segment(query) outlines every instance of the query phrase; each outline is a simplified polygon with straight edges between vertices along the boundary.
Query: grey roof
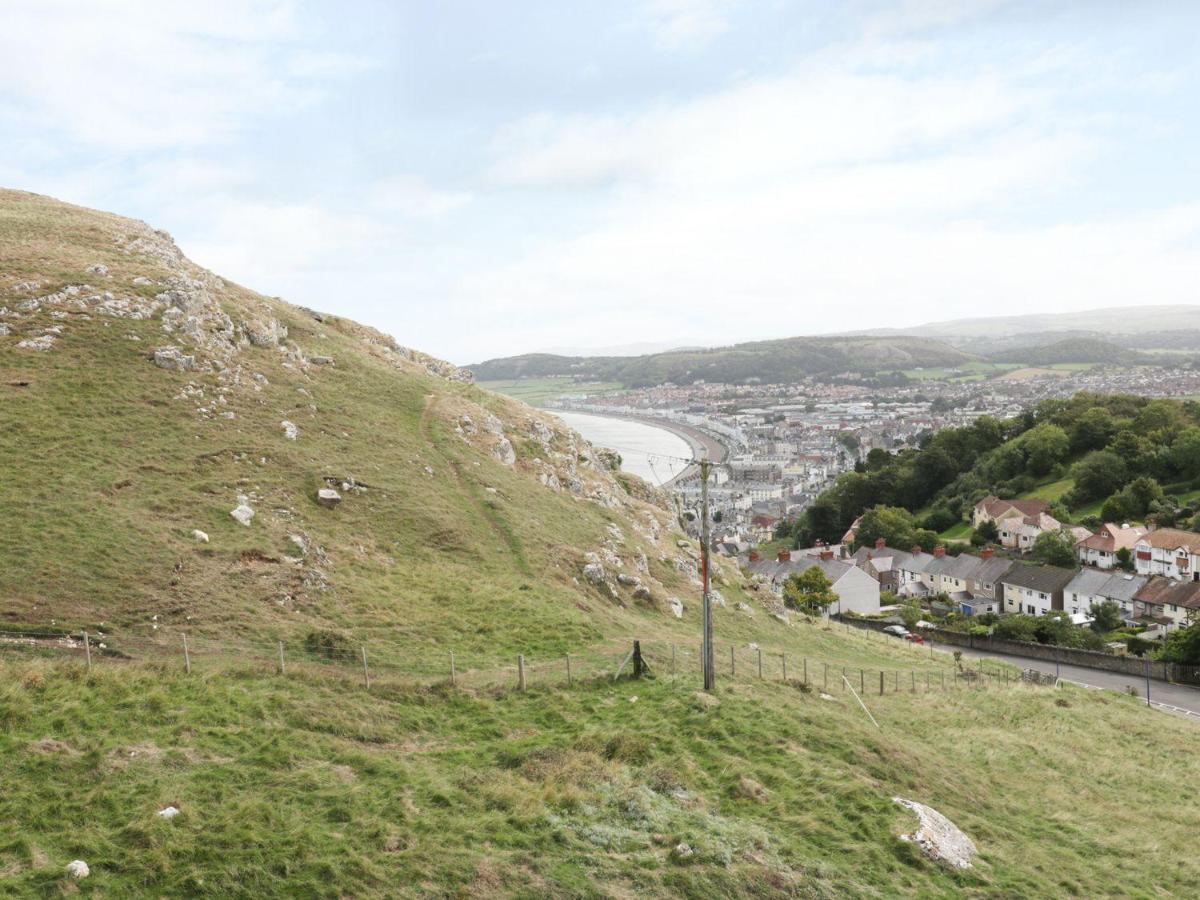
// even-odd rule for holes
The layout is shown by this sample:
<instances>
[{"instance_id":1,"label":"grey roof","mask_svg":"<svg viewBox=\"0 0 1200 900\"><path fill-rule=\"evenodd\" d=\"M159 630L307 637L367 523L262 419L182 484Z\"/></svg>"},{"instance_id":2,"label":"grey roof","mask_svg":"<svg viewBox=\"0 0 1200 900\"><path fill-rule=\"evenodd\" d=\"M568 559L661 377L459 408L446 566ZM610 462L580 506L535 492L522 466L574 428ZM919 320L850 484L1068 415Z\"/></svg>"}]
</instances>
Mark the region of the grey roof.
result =
<instances>
[{"instance_id":1,"label":"grey roof","mask_svg":"<svg viewBox=\"0 0 1200 900\"><path fill-rule=\"evenodd\" d=\"M832 560L820 560L809 557L803 557L784 562L773 560L760 560L748 563L747 568L751 573L764 575L774 582L791 574L798 574L814 566L819 566L830 581L836 583L848 572L856 567L846 561Z\"/></svg>"},{"instance_id":2,"label":"grey roof","mask_svg":"<svg viewBox=\"0 0 1200 900\"><path fill-rule=\"evenodd\" d=\"M1119 601L1129 601L1148 581L1150 577L1085 567L1071 581L1064 589L1073 593L1102 597Z\"/></svg>"},{"instance_id":3,"label":"grey roof","mask_svg":"<svg viewBox=\"0 0 1200 900\"><path fill-rule=\"evenodd\" d=\"M1075 570L1055 567L1035 565L1014 565L1009 572L1005 574L1001 580L1003 584L1022 587L1047 593L1052 593L1062 590L1075 576Z\"/></svg>"},{"instance_id":4,"label":"grey roof","mask_svg":"<svg viewBox=\"0 0 1200 900\"><path fill-rule=\"evenodd\" d=\"M1012 560L1001 557L994 557L984 561L973 577L977 583L993 584L1001 581L1010 568L1015 564Z\"/></svg>"},{"instance_id":5,"label":"grey roof","mask_svg":"<svg viewBox=\"0 0 1200 900\"><path fill-rule=\"evenodd\" d=\"M975 574L983 563L983 559L969 554L962 554L957 557L953 558L953 562L942 568L941 575L962 579L975 579Z\"/></svg>"}]
</instances>

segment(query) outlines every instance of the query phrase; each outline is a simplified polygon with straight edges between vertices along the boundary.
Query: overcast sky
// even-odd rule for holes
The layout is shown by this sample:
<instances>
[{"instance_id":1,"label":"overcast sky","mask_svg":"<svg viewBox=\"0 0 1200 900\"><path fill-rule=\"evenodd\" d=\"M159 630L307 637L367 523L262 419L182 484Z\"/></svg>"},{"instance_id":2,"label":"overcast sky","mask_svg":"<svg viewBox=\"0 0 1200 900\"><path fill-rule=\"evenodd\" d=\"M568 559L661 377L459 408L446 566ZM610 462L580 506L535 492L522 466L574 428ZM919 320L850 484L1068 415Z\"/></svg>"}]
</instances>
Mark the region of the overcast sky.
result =
<instances>
[{"instance_id":1,"label":"overcast sky","mask_svg":"<svg viewBox=\"0 0 1200 900\"><path fill-rule=\"evenodd\" d=\"M141 218L170 231L193 260L254 289L374 324L404 343L461 363L555 347L718 343L997 313L1064 311L1125 304L1196 302L1200 275L1200 3L919 0L904 3L666 0L292 2L288 0L3 0L0 15L0 183Z\"/></svg>"}]
</instances>

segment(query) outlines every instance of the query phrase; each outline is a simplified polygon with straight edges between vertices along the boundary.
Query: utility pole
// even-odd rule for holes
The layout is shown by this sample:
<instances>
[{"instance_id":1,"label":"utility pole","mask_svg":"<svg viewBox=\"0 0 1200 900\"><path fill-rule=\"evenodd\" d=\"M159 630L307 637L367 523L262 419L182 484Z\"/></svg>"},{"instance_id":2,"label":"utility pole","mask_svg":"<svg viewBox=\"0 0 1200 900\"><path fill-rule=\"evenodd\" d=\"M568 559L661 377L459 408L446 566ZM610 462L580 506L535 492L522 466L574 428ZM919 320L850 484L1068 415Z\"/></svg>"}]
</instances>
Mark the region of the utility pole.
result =
<instances>
[{"instance_id":1,"label":"utility pole","mask_svg":"<svg viewBox=\"0 0 1200 900\"><path fill-rule=\"evenodd\" d=\"M715 676L710 589L709 554L709 514L708 491L709 462L706 458L700 460L702 495L701 545L703 600L703 690L711 692L715 689Z\"/></svg>"}]
</instances>

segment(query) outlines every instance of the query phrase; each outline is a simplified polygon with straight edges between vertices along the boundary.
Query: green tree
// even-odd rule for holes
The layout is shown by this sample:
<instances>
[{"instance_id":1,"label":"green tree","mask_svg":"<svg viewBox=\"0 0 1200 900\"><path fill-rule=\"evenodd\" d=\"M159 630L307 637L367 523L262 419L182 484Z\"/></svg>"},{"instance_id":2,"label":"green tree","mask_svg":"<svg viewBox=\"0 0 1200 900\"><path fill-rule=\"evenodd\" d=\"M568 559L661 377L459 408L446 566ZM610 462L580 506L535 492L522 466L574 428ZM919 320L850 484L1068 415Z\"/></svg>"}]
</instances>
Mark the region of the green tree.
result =
<instances>
[{"instance_id":1,"label":"green tree","mask_svg":"<svg viewBox=\"0 0 1200 900\"><path fill-rule=\"evenodd\" d=\"M1115 434L1116 428L1114 420L1108 410L1101 407L1092 407L1083 413L1075 423L1070 436L1071 449L1075 454L1104 448Z\"/></svg>"},{"instance_id":2,"label":"green tree","mask_svg":"<svg viewBox=\"0 0 1200 900\"><path fill-rule=\"evenodd\" d=\"M1135 572L1135 563L1132 550L1128 547L1118 548L1115 554L1117 567L1126 572Z\"/></svg>"},{"instance_id":3,"label":"green tree","mask_svg":"<svg viewBox=\"0 0 1200 900\"><path fill-rule=\"evenodd\" d=\"M1128 470L1123 459L1110 451L1092 451L1076 464L1071 472L1075 482L1072 493L1076 505L1103 498L1122 488L1128 478Z\"/></svg>"},{"instance_id":4,"label":"green tree","mask_svg":"<svg viewBox=\"0 0 1200 900\"><path fill-rule=\"evenodd\" d=\"M999 539L999 531L993 520L984 520L974 530L974 536L979 539L979 544L994 543L998 543ZM976 543L973 539L972 543Z\"/></svg>"},{"instance_id":5,"label":"green tree","mask_svg":"<svg viewBox=\"0 0 1200 900\"><path fill-rule=\"evenodd\" d=\"M1073 537L1068 533L1060 531L1043 531L1036 539L1031 551L1032 558L1041 564L1066 568L1074 567L1076 560L1076 543Z\"/></svg>"},{"instance_id":6,"label":"green tree","mask_svg":"<svg viewBox=\"0 0 1200 900\"><path fill-rule=\"evenodd\" d=\"M912 631L916 629L918 621L922 619L923 615L923 611L919 604L912 600L910 600L900 608L900 614L906 628Z\"/></svg>"},{"instance_id":7,"label":"green tree","mask_svg":"<svg viewBox=\"0 0 1200 900\"><path fill-rule=\"evenodd\" d=\"M1134 430L1157 443L1168 443L1182 425L1182 408L1176 403L1165 398L1147 403L1134 419Z\"/></svg>"},{"instance_id":8,"label":"green tree","mask_svg":"<svg viewBox=\"0 0 1200 900\"><path fill-rule=\"evenodd\" d=\"M905 549L910 546L915 528L912 513L902 508L879 505L871 508L863 513L856 534L855 545L872 547L878 538L883 537L888 545L896 548Z\"/></svg>"},{"instance_id":9,"label":"green tree","mask_svg":"<svg viewBox=\"0 0 1200 900\"><path fill-rule=\"evenodd\" d=\"M1036 476L1048 474L1056 465L1065 459L1069 451L1070 445L1068 436L1062 428L1049 423L1041 423L1024 434L1021 439L1021 445L1026 457L1026 465L1029 472Z\"/></svg>"},{"instance_id":10,"label":"green tree","mask_svg":"<svg viewBox=\"0 0 1200 900\"><path fill-rule=\"evenodd\" d=\"M818 565L813 565L802 572L789 575L784 583L783 590L785 605L811 616L819 615L840 598L832 589L832 584Z\"/></svg>"},{"instance_id":11,"label":"green tree","mask_svg":"<svg viewBox=\"0 0 1200 900\"><path fill-rule=\"evenodd\" d=\"M1200 476L1200 427L1190 427L1182 430L1175 438L1171 445L1170 456L1172 463L1183 477L1190 479Z\"/></svg>"},{"instance_id":12,"label":"green tree","mask_svg":"<svg viewBox=\"0 0 1200 900\"><path fill-rule=\"evenodd\" d=\"M1101 517L1105 522L1122 523L1126 522L1132 517L1124 497L1119 493L1108 498L1101 507Z\"/></svg>"},{"instance_id":13,"label":"green tree","mask_svg":"<svg viewBox=\"0 0 1200 900\"><path fill-rule=\"evenodd\" d=\"M1168 635L1164 642L1162 657L1164 661L1186 665L1200 665L1200 624L1195 624L1185 628L1176 630Z\"/></svg>"},{"instance_id":14,"label":"green tree","mask_svg":"<svg viewBox=\"0 0 1200 900\"><path fill-rule=\"evenodd\" d=\"M866 463L868 471L877 471L890 464L892 457L887 451L880 448L872 448L868 453L866 459Z\"/></svg>"},{"instance_id":15,"label":"green tree","mask_svg":"<svg viewBox=\"0 0 1200 900\"><path fill-rule=\"evenodd\" d=\"M1116 601L1106 600L1092 606L1091 613L1093 620L1091 624L1092 629L1102 635L1116 630L1121 627L1122 623L1119 606Z\"/></svg>"}]
</instances>

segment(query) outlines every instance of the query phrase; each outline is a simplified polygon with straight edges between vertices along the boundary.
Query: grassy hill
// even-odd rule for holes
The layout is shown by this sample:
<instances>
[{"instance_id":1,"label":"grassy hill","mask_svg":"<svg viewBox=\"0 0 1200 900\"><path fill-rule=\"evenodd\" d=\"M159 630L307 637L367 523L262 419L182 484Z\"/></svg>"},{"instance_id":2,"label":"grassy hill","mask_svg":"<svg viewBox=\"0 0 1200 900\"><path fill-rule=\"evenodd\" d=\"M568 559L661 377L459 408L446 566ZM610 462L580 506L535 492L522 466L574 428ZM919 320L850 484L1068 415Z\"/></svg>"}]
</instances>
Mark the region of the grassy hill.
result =
<instances>
[{"instance_id":1,"label":"grassy hill","mask_svg":"<svg viewBox=\"0 0 1200 900\"><path fill-rule=\"evenodd\" d=\"M1076 337L1036 346L1022 346L991 354L989 358L997 362L1020 363L1024 365L1042 367L1063 364L1079 364L1086 363L1112 365L1135 365L1148 361L1144 355L1121 347L1109 341L1097 338Z\"/></svg>"},{"instance_id":2,"label":"grassy hill","mask_svg":"<svg viewBox=\"0 0 1200 900\"><path fill-rule=\"evenodd\" d=\"M699 608L693 545L681 545L658 495L640 482L615 476L589 445L522 404L480 390L455 369L355 323L258 295L191 265L166 236L140 223L8 190L0 193L0 647L0 894L27 897L54 895L263 897L484 896L1149 896L1196 893L1200 865L1153 823L1166 816L1183 836L1198 823L1193 724L1139 706L1133 698L1018 686L956 687L951 658L878 637L778 619L768 592L718 564L719 695L695 694ZM934 805L980 845L976 867L960 872L930 861L898 837L916 825L893 795ZM655 678L634 682L612 677L632 638L644 640ZM869 690L882 670L891 690L867 696L878 730L836 681L843 665ZM90 674L74 641L23 639L16 632L91 631L95 663ZM86 859L93 875L74 883L63 872L70 859ZM530 690L515 690L516 654L527 657ZM355 651L369 647L372 685L363 685ZM189 674L179 652L186 633L193 652ZM566 653L576 661L573 685L564 683ZM797 685L807 659L817 686ZM286 672L276 671L277 641L286 649ZM332 489L341 502L323 506L317 491ZM458 684L449 685L449 653L457 657ZM182 811L172 822L155 814L169 804ZM755 646L768 651L760 681ZM830 665L830 700L818 696Z\"/></svg>"},{"instance_id":3,"label":"grassy hill","mask_svg":"<svg viewBox=\"0 0 1200 900\"><path fill-rule=\"evenodd\" d=\"M742 383L753 379L767 383L788 383L813 375L833 375L848 371L866 373L924 367L957 366L975 358L940 342L917 337L821 336L750 342L722 348L668 352L636 357L568 357L538 354L491 360L469 367L478 379L487 381L564 376L602 382L618 382L628 387L641 387L669 382L684 384L699 381Z\"/></svg>"}]
</instances>

